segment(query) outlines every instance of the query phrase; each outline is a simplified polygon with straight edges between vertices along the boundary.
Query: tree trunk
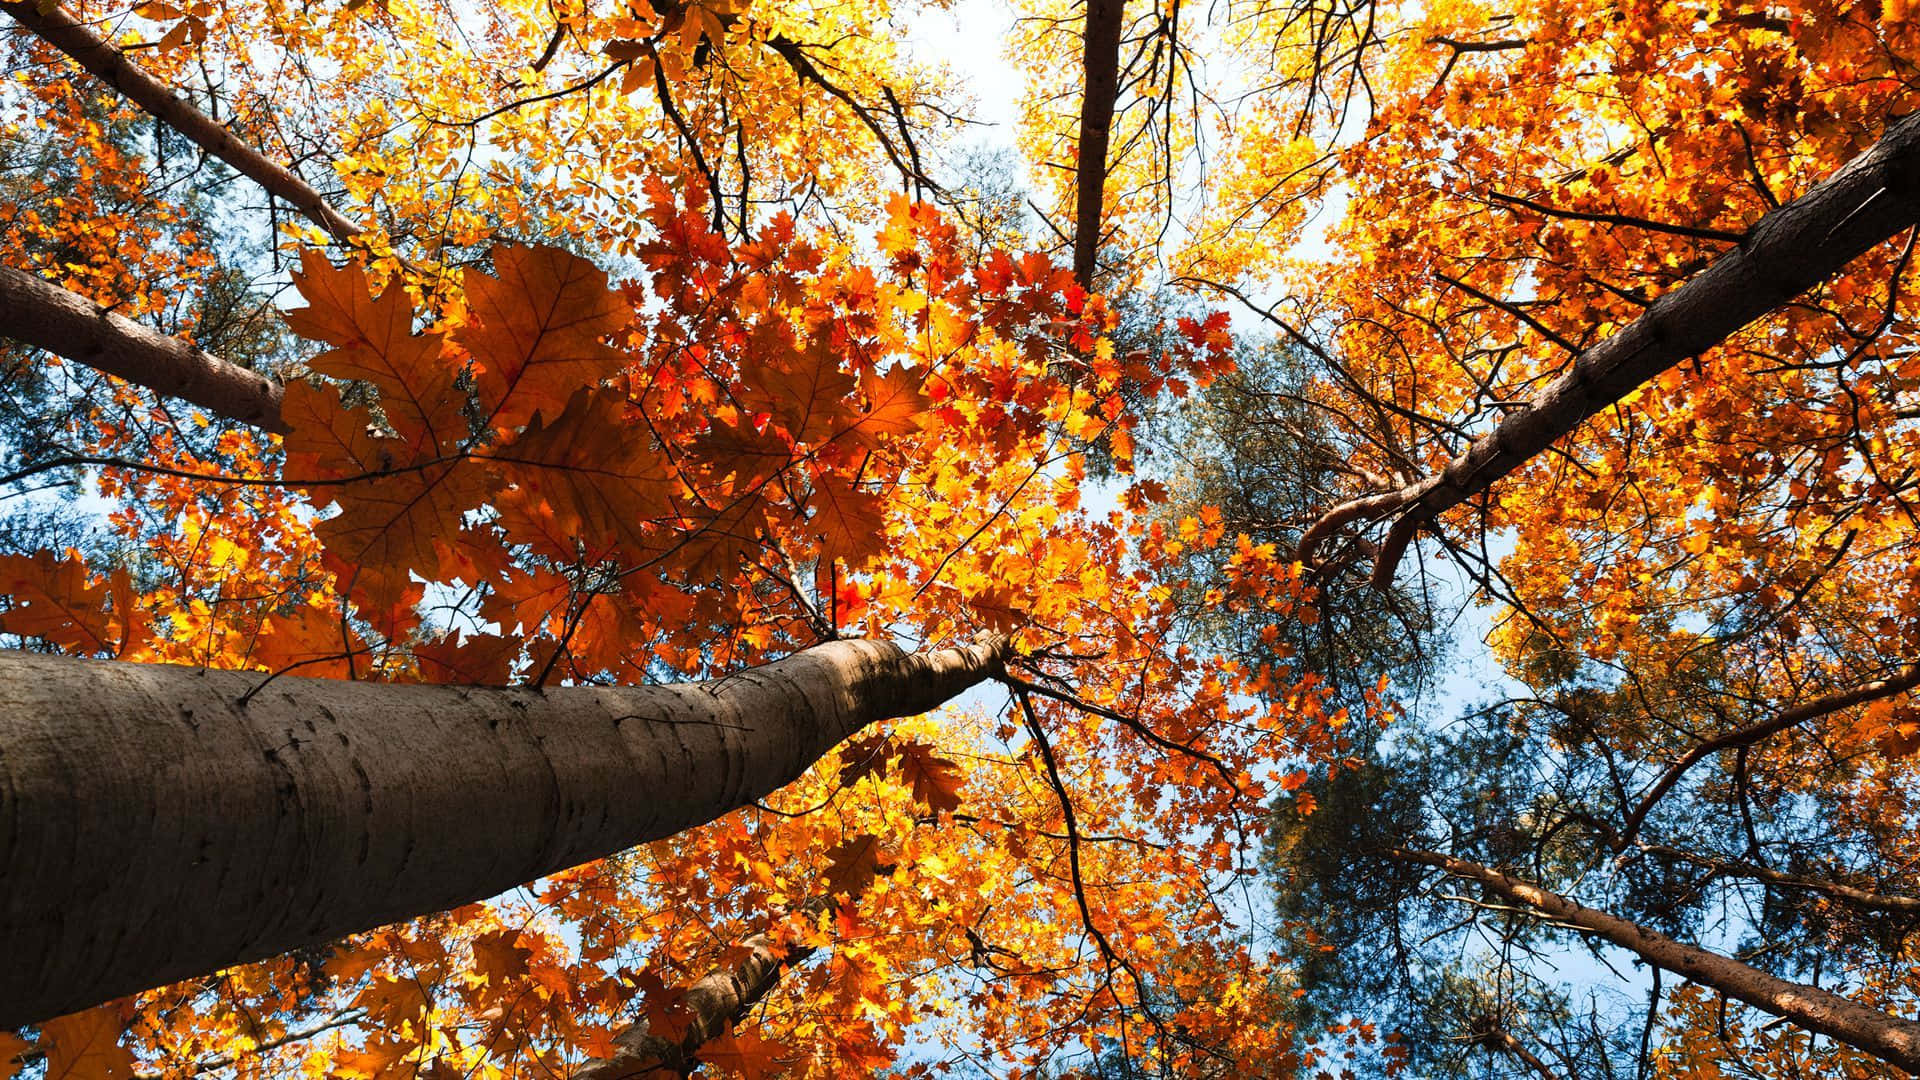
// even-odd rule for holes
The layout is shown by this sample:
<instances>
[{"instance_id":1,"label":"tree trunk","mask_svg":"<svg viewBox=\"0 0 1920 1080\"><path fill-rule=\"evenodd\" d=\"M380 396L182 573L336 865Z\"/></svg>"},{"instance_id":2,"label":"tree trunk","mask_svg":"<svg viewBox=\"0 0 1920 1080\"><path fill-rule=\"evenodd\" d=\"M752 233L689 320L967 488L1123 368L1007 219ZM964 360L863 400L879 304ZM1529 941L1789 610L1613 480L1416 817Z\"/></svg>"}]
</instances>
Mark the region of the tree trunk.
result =
<instances>
[{"instance_id":1,"label":"tree trunk","mask_svg":"<svg viewBox=\"0 0 1920 1080\"><path fill-rule=\"evenodd\" d=\"M1118 91L1118 66L1125 0L1085 0L1087 12L1083 37L1084 85L1077 154L1076 222L1074 244L1074 274L1083 288L1092 289L1096 272L1113 117Z\"/></svg>"},{"instance_id":2,"label":"tree trunk","mask_svg":"<svg viewBox=\"0 0 1920 1080\"><path fill-rule=\"evenodd\" d=\"M907 655L891 644L863 639L828 643L766 666L702 683L632 688L515 689L373 684L0 652L0 957L0 1029L48 1018L130 992L490 896L529 880L709 821L786 785L847 736L878 720L923 713L999 672L1010 646L994 636L964 648Z\"/></svg>"},{"instance_id":3,"label":"tree trunk","mask_svg":"<svg viewBox=\"0 0 1920 1080\"><path fill-rule=\"evenodd\" d=\"M296 175L235 136L231 131L175 94L172 88L135 66L120 49L56 6L42 11L35 0L0 0L0 9L147 112L295 208L342 242L356 234L360 229L329 204L321 194Z\"/></svg>"},{"instance_id":4,"label":"tree trunk","mask_svg":"<svg viewBox=\"0 0 1920 1080\"><path fill-rule=\"evenodd\" d=\"M1384 853L1392 859L1435 867L1454 877L1480 883L1509 902L1524 905L1548 919L1597 936L1635 954L1647 962L1911 1072L1920 1072L1920 1022L1898 1018L1828 991L1782 979L1731 958L1671 939L1618 916L1586 907L1550 891L1479 864L1434 852L1394 849Z\"/></svg>"},{"instance_id":5,"label":"tree trunk","mask_svg":"<svg viewBox=\"0 0 1920 1080\"><path fill-rule=\"evenodd\" d=\"M812 956L813 947L780 945L772 935L762 932L744 939L729 954L740 954L687 988L679 1004L685 1015L687 1029L676 1039L654 1034L648 1020L641 1019L615 1036L616 1051L609 1058L591 1060L570 1074L570 1080L636 1080L661 1075L684 1075L692 1070L701 1047L722 1034L775 986L788 969ZM809 915L834 908L834 897L824 896L808 901L801 910Z\"/></svg>"},{"instance_id":6,"label":"tree trunk","mask_svg":"<svg viewBox=\"0 0 1920 1080\"><path fill-rule=\"evenodd\" d=\"M1386 587L1411 538L1438 515L1477 494L1658 374L1721 343L1724 339L1833 275L1855 257L1920 222L1920 114L1895 123L1872 147L1800 198L1761 217L1738 246L1680 288L1657 299L1637 320L1575 357L1571 367L1435 474L1394 491L1351 501L1328 512L1304 534L1300 546L1302 561L1313 566L1317 546L1354 519L1399 515L1380 548L1374 571L1375 586Z\"/></svg>"},{"instance_id":7,"label":"tree trunk","mask_svg":"<svg viewBox=\"0 0 1920 1080\"><path fill-rule=\"evenodd\" d=\"M216 415L278 434L288 431L281 414L283 389L278 381L207 354L180 339L161 334L31 274L0 265L0 337L10 338L201 407Z\"/></svg>"}]
</instances>

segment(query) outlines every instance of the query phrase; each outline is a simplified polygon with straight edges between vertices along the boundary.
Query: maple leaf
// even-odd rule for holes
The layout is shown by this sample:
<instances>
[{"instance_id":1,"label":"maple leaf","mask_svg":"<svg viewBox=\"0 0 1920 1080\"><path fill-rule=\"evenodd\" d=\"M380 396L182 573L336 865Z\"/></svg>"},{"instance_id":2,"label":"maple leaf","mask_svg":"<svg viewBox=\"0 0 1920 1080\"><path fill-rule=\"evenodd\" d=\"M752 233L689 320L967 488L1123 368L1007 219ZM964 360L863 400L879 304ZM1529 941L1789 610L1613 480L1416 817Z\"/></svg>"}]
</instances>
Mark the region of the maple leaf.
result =
<instances>
[{"instance_id":1,"label":"maple leaf","mask_svg":"<svg viewBox=\"0 0 1920 1080\"><path fill-rule=\"evenodd\" d=\"M8 1080L17 1075L25 1066L24 1056L32 1051L33 1044L11 1032L0 1031L0 1080Z\"/></svg>"},{"instance_id":2,"label":"maple leaf","mask_svg":"<svg viewBox=\"0 0 1920 1080\"><path fill-rule=\"evenodd\" d=\"M521 647L519 639L487 634L449 635L431 643L415 645L411 651L419 663L420 676L424 681L436 683L497 686L506 684Z\"/></svg>"},{"instance_id":3,"label":"maple leaf","mask_svg":"<svg viewBox=\"0 0 1920 1080\"><path fill-rule=\"evenodd\" d=\"M476 935L472 944L474 971L487 979L490 987L498 988L511 979L528 974L532 950L517 944L519 931L507 929Z\"/></svg>"},{"instance_id":4,"label":"maple leaf","mask_svg":"<svg viewBox=\"0 0 1920 1080\"><path fill-rule=\"evenodd\" d=\"M646 434L627 423L625 397L617 391L575 391L562 412L550 421L538 416L517 439L493 454L509 487L498 495L503 523L509 534L538 545L555 557L573 559L577 540L593 552L618 549L637 561L659 543L648 527L667 511L675 486L660 457L650 448Z\"/></svg>"},{"instance_id":5,"label":"maple leaf","mask_svg":"<svg viewBox=\"0 0 1920 1080\"><path fill-rule=\"evenodd\" d=\"M956 763L949 759L936 756L931 745L916 740L899 744L898 751L899 768L902 778L910 783L914 799L937 814L953 812L960 804L959 788L964 784L964 777Z\"/></svg>"},{"instance_id":6,"label":"maple leaf","mask_svg":"<svg viewBox=\"0 0 1920 1080\"><path fill-rule=\"evenodd\" d=\"M476 363L475 380L483 411L498 430L510 430L526 424L536 413L557 416L580 389L601 383L621 368L625 356L604 341L632 321L632 306L608 287L605 273L588 261L557 247L498 245L489 253L496 277L469 268L464 279L472 321L455 332L455 339L470 352Z\"/></svg>"},{"instance_id":7,"label":"maple leaf","mask_svg":"<svg viewBox=\"0 0 1920 1080\"><path fill-rule=\"evenodd\" d=\"M393 282L377 297L372 296L364 267L358 259L336 269L317 250L303 250L301 269L293 274L294 283L309 306L287 312L289 326L303 336L333 346L310 361L311 369L334 377L370 382L378 389L386 418L405 444L419 452L463 441L468 431L460 411L467 398L454 385L462 367L445 356L442 337L438 333L413 334L414 307L404 288Z\"/></svg>"},{"instance_id":8,"label":"maple leaf","mask_svg":"<svg viewBox=\"0 0 1920 1080\"><path fill-rule=\"evenodd\" d=\"M865 892L877 872L880 843L878 836L862 833L837 845L826 852L830 863L824 876L829 893L857 896Z\"/></svg>"},{"instance_id":9,"label":"maple leaf","mask_svg":"<svg viewBox=\"0 0 1920 1080\"><path fill-rule=\"evenodd\" d=\"M695 445L716 480L732 480L729 491L751 489L794 461L794 450L776 431L756 426L749 418L742 416L730 421L716 417Z\"/></svg>"},{"instance_id":10,"label":"maple leaf","mask_svg":"<svg viewBox=\"0 0 1920 1080\"><path fill-rule=\"evenodd\" d=\"M850 399L859 386L855 378L841 369L840 361L825 341L813 340L797 351L788 346L756 340L754 353L742 364L743 391L740 396L744 405L757 412L770 413L796 443L812 443L838 431L849 430L853 427Z\"/></svg>"},{"instance_id":11,"label":"maple leaf","mask_svg":"<svg viewBox=\"0 0 1920 1080\"><path fill-rule=\"evenodd\" d=\"M840 753L843 763L840 775L841 786L850 786L868 775L884 778L887 772L888 763L893 754L892 738L884 734L877 733L854 738L842 744Z\"/></svg>"},{"instance_id":12,"label":"maple leaf","mask_svg":"<svg viewBox=\"0 0 1920 1080\"><path fill-rule=\"evenodd\" d=\"M641 1011L646 1020L649 1034L673 1043L681 1042L692 1024L693 1016L684 1003L687 988L667 985L656 972L649 969L635 974L634 982L641 999Z\"/></svg>"},{"instance_id":13,"label":"maple leaf","mask_svg":"<svg viewBox=\"0 0 1920 1080\"><path fill-rule=\"evenodd\" d=\"M750 1080L761 1080L782 1070L778 1057L788 1049L782 1044L753 1032L741 1035L730 1030L710 1040L699 1049L698 1057L702 1061L739 1074Z\"/></svg>"},{"instance_id":14,"label":"maple leaf","mask_svg":"<svg viewBox=\"0 0 1920 1080\"><path fill-rule=\"evenodd\" d=\"M868 449L877 449L883 436L902 436L919 430L931 403L922 389L925 374L921 369L896 364L883 375L869 372L861 379L861 392L865 400L865 408L852 423L846 437L856 445Z\"/></svg>"},{"instance_id":15,"label":"maple leaf","mask_svg":"<svg viewBox=\"0 0 1920 1080\"><path fill-rule=\"evenodd\" d=\"M344 405L340 389L333 385L316 386L304 380L295 380L285 390L281 415L290 430L282 439L286 457L284 472L289 481L342 479L399 465L392 455L399 446L383 446L370 410Z\"/></svg>"},{"instance_id":16,"label":"maple leaf","mask_svg":"<svg viewBox=\"0 0 1920 1080\"><path fill-rule=\"evenodd\" d=\"M120 1006L114 1002L45 1022L42 1026L38 1049L46 1055L45 1080L129 1080L134 1074L134 1057L119 1042L126 1027Z\"/></svg>"},{"instance_id":17,"label":"maple leaf","mask_svg":"<svg viewBox=\"0 0 1920 1080\"><path fill-rule=\"evenodd\" d=\"M93 578L76 552L57 560L52 551L42 550L31 556L0 556L0 590L12 598L14 606L0 615L0 632L43 638L68 651L81 654L122 654L143 622L134 611L130 578L125 568L116 568L105 582Z\"/></svg>"},{"instance_id":18,"label":"maple leaf","mask_svg":"<svg viewBox=\"0 0 1920 1080\"><path fill-rule=\"evenodd\" d=\"M345 578L353 588L364 585L380 607L397 601L409 587L409 571L426 580L440 580L443 550L435 541L460 532L465 514L483 503L498 484L497 476L480 461L456 459L406 468L329 488L341 512L314 525L315 532L346 570Z\"/></svg>"},{"instance_id":19,"label":"maple leaf","mask_svg":"<svg viewBox=\"0 0 1920 1080\"><path fill-rule=\"evenodd\" d=\"M887 542L883 509L885 504L880 495L848 483L835 472L823 471L815 475L811 501L814 509L807 525L821 538L823 558L837 558L854 568L859 568L885 551Z\"/></svg>"}]
</instances>

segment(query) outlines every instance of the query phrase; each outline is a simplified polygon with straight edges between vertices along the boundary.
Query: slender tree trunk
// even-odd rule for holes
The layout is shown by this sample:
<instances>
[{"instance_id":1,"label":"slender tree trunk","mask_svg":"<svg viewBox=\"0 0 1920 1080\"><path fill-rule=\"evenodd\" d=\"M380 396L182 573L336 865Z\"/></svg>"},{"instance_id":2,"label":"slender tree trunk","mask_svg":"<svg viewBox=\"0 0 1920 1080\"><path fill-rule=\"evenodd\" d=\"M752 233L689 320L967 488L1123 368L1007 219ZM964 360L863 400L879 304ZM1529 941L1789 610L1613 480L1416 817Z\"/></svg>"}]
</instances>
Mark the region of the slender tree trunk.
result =
<instances>
[{"instance_id":1,"label":"slender tree trunk","mask_svg":"<svg viewBox=\"0 0 1920 1080\"><path fill-rule=\"evenodd\" d=\"M1761 217L1738 245L1680 288L1657 299L1639 319L1578 355L1568 369L1437 473L1392 492L1368 496L1331 509L1304 534L1300 547L1302 560L1312 566L1317 548L1338 529L1356 520L1399 514L1378 553L1373 582L1381 588L1390 583L1399 559L1418 530L1441 513L1482 492L1536 454L1662 372L1705 351L1834 274L1855 257L1920 222L1920 114L1897 122L1868 150L1800 198Z\"/></svg>"},{"instance_id":2,"label":"slender tree trunk","mask_svg":"<svg viewBox=\"0 0 1920 1080\"><path fill-rule=\"evenodd\" d=\"M732 952L738 955L687 988L680 1003L688 1027L676 1039L653 1033L649 1020L640 1020L615 1036L616 1052L608 1058L592 1060L570 1074L570 1080L637 1080L658 1074L659 1069L679 1076L691 1071L701 1047L724 1032L775 987L786 971L810 957L815 950L810 947L780 945L771 934L762 932L744 939ZM833 908L835 898L824 896L809 901L802 910L813 915Z\"/></svg>"},{"instance_id":3,"label":"slender tree trunk","mask_svg":"<svg viewBox=\"0 0 1920 1080\"><path fill-rule=\"evenodd\" d=\"M789 783L841 740L877 720L923 713L1000 671L1009 645L997 636L964 648L913 654L876 640L839 641L710 682L639 688L504 689L359 683L0 652L0 958L0 1028L36 1021L138 990L482 898L543 875L710 821Z\"/></svg>"},{"instance_id":4,"label":"slender tree trunk","mask_svg":"<svg viewBox=\"0 0 1920 1080\"><path fill-rule=\"evenodd\" d=\"M1726 956L1677 941L1607 912L1588 908L1548 890L1476 863L1429 851L1393 849L1384 853L1392 859L1435 867L1456 878L1478 882L1511 903L1518 903L1556 922L1598 936L1656 966L1912 1072L1920 1072L1920 1022L1899 1018L1822 989L1784 980Z\"/></svg>"},{"instance_id":5,"label":"slender tree trunk","mask_svg":"<svg viewBox=\"0 0 1920 1080\"><path fill-rule=\"evenodd\" d=\"M1097 266L1113 116L1118 92L1118 67L1120 42L1124 21L1124 0L1084 0L1086 11L1083 45L1084 85L1077 154L1076 227L1074 241L1074 274L1082 286L1091 290Z\"/></svg>"},{"instance_id":6,"label":"slender tree trunk","mask_svg":"<svg viewBox=\"0 0 1920 1080\"><path fill-rule=\"evenodd\" d=\"M283 388L276 380L208 354L179 339L161 334L31 274L0 265L0 337L10 338L201 407L216 415L276 433L286 433L281 411Z\"/></svg>"},{"instance_id":7,"label":"slender tree trunk","mask_svg":"<svg viewBox=\"0 0 1920 1080\"><path fill-rule=\"evenodd\" d=\"M1508 1055L1528 1068L1543 1080L1563 1080L1543 1060L1508 1030L1498 1028L1487 1033L1484 1044L1490 1048Z\"/></svg>"},{"instance_id":8,"label":"slender tree trunk","mask_svg":"<svg viewBox=\"0 0 1920 1080\"><path fill-rule=\"evenodd\" d=\"M230 130L176 95L171 87L141 70L121 50L57 6L43 10L35 0L0 0L1 10L160 121L295 208L342 242L356 234L360 229L327 202L320 193L283 166L237 138Z\"/></svg>"}]
</instances>

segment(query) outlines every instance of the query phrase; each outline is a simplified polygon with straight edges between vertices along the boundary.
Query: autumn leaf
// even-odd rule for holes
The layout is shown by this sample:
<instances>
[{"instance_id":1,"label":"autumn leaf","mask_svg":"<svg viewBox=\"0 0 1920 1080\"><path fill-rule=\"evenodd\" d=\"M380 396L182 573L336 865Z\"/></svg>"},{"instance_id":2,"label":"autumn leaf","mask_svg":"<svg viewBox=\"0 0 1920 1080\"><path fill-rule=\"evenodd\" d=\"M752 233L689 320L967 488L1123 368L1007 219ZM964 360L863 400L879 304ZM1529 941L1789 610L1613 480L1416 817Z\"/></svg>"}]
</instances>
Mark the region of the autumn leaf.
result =
<instances>
[{"instance_id":1,"label":"autumn leaf","mask_svg":"<svg viewBox=\"0 0 1920 1080\"><path fill-rule=\"evenodd\" d=\"M505 431L523 426L537 413L557 417L579 391L602 383L623 365L624 357L605 340L630 322L633 309L620 295L608 288L606 274L588 261L554 246L497 245L489 252L494 274L470 268L464 277L471 320L454 334L476 363L475 382L483 411L495 428Z\"/></svg>"},{"instance_id":2,"label":"autumn leaf","mask_svg":"<svg viewBox=\"0 0 1920 1080\"><path fill-rule=\"evenodd\" d=\"M897 437L919 431L930 403L921 386L925 376L923 371L904 365L895 365L883 375L870 372L861 379L861 393L865 400L865 408L853 422L847 437L864 448L877 449L883 437Z\"/></svg>"},{"instance_id":3,"label":"autumn leaf","mask_svg":"<svg viewBox=\"0 0 1920 1080\"><path fill-rule=\"evenodd\" d=\"M476 935L472 945L475 973L485 978L491 987L498 988L511 979L526 975L529 969L528 961L532 954L531 950L517 943L520 933L514 930L501 930Z\"/></svg>"},{"instance_id":4,"label":"autumn leaf","mask_svg":"<svg viewBox=\"0 0 1920 1080\"><path fill-rule=\"evenodd\" d=\"M869 887L876 872L880 853L880 840L876 835L862 833L827 850L828 866L824 876L827 890L832 893L858 897Z\"/></svg>"},{"instance_id":5,"label":"autumn leaf","mask_svg":"<svg viewBox=\"0 0 1920 1080\"><path fill-rule=\"evenodd\" d=\"M841 786L850 786L868 776L884 778L887 773L888 763L894 753L892 738L880 732L856 737L842 744L839 753L843 763L840 775Z\"/></svg>"},{"instance_id":6,"label":"autumn leaf","mask_svg":"<svg viewBox=\"0 0 1920 1080\"><path fill-rule=\"evenodd\" d=\"M375 298L363 265L357 260L336 269L317 250L306 249L293 281L309 306L287 312L287 321L297 334L333 346L309 362L313 370L335 377L369 382L378 389L383 413L409 451L403 460L462 441L468 433L460 411L466 397L454 386L462 365L445 356L441 335L413 333L414 307L404 288L392 282Z\"/></svg>"},{"instance_id":7,"label":"autumn leaf","mask_svg":"<svg viewBox=\"0 0 1920 1080\"><path fill-rule=\"evenodd\" d=\"M14 1033L0 1031L0 1080L8 1080L17 1075L25 1065L23 1057L32 1050L33 1045Z\"/></svg>"},{"instance_id":8,"label":"autumn leaf","mask_svg":"<svg viewBox=\"0 0 1920 1080\"><path fill-rule=\"evenodd\" d=\"M954 761L936 755L934 746L915 740L898 745L898 758L901 777L911 785L914 799L936 814L952 813L961 803L959 791L964 782L964 776Z\"/></svg>"},{"instance_id":9,"label":"autumn leaf","mask_svg":"<svg viewBox=\"0 0 1920 1080\"><path fill-rule=\"evenodd\" d=\"M42 550L31 556L0 556L0 591L11 597L13 607L0 615L0 632L43 638L77 654L122 654L142 624L133 607L131 586L126 569L117 567L105 582L93 578L76 552L58 560L51 551Z\"/></svg>"},{"instance_id":10,"label":"autumn leaf","mask_svg":"<svg viewBox=\"0 0 1920 1080\"><path fill-rule=\"evenodd\" d=\"M729 1031L710 1040L700 1048L699 1060L744 1077L748 1080L760 1080L783 1071L778 1059L786 1049L785 1045L752 1032L742 1035Z\"/></svg>"},{"instance_id":11,"label":"autumn leaf","mask_svg":"<svg viewBox=\"0 0 1920 1080\"><path fill-rule=\"evenodd\" d=\"M134 1074L134 1057L119 1043L125 1027L120 1005L111 1003L42 1023L38 1049L46 1055L45 1080L129 1080Z\"/></svg>"},{"instance_id":12,"label":"autumn leaf","mask_svg":"<svg viewBox=\"0 0 1920 1080\"><path fill-rule=\"evenodd\" d=\"M433 683L499 686L508 683L514 661L519 655L521 643L518 639L487 634L447 635L437 641L413 646L412 653L418 661L421 679Z\"/></svg>"},{"instance_id":13,"label":"autumn leaf","mask_svg":"<svg viewBox=\"0 0 1920 1080\"><path fill-rule=\"evenodd\" d=\"M842 370L839 358L824 341L811 341L798 351L777 338L756 341L755 353L742 365L742 403L757 412L770 413L796 443L814 443L837 432L851 431L854 424L850 399L860 385L855 378Z\"/></svg>"},{"instance_id":14,"label":"autumn leaf","mask_svg":"<svg viewBox=\"0 0 1920 1080\"><path fill-rule=\"evenodd\" d=\"M675 488L665 464L652 449L644 433L628 423L625 398L617 392L582 389L574 393L563 411L551 419L537 416L522 435L493 454L508 486L497 498L508 534L535 544L555 558L574 558L577 543L596 554L618 549L636 562L660 542L650 527L667 512Z\"/></svg>"},{"instance_id":15,"label":"autumn leaf","mask_svg":"<svg viewBox=\"0 0 1920 1080\"><path fill-rule=\"evenodd\" d=\"M834 472L822 472L816 475L812 495L813 513L807 524L821 539L824 557L839 559L850 567L858 569L885 550L884 501L878 494L847 483Z\"/></svg>"}]
</instances>

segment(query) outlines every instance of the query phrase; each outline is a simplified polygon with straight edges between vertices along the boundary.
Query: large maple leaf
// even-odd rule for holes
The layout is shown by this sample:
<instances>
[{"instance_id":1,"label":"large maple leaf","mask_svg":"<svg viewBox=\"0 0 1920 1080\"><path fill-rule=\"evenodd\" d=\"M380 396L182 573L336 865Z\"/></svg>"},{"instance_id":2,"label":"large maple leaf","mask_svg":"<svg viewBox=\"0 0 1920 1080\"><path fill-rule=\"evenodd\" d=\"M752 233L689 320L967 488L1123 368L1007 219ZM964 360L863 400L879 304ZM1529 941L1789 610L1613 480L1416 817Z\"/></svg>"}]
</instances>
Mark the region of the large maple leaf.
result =
<instances>
[{"instance_id":1,"label":"large maple leaf","mask_svg":"<svg viewBox=\"0 0 1920 1080\"><path fill-rule=\"evenodd\" d=\"M134 1058L120 1043L120 1038L125 1028L119 1006L108 1004L46 1022L41 1027L40 1050L46 1054L45 1080L129 1080L133 1075Z\"/></svg>"},{"instance_id":2,"label":"large maple leaf","mask_svg":"<svg viewBox=\"0 0 1920 1080\"><path fill-rule=\"evenodd\" d=\"M667 511L676 486L662 458L651 448L645 429L629 423L623 393L578 390L552 420L538 415L519 438L493 455L509 485L497 498L508 533L558 558L575 558L575 540L594 553L616 548L635 561L660 544L649 527Z\"/></svg>"},{"instance_id":3,"label":"large maple leaf","mask_svg":"<svg viewBox=\"0 0 1920 1080\"><path fill-rule=\"evenodd\" d=\"M0 556L0 592L9 596L14 606L0 615L0 632L43 638L72 653L122 655L143 624L133 604L131 583L127 569L117 567L105 581L93 578L77 553L58 560L51 551L42 550L31 556Z\"/></svg>"},{"instance_id":4,"label":"large maple leaf","mask_svg":"<svg viewBox=\"0 0 1920 1080\"><path fill-rule=\"evenodd\" d=\"M392 283L375 298L363 267L357 260L336 269L316 250L303 251L301 269L294 274L294 283L309 306L287 312L286 319L295 333L333 346L310 361L312 370L335 377L372 383L380 392L380 404L389 424L405 443L420 450L457 443L468 435L462 409L467 397L455 387L462 366L447 355L440 334L413 334L414 307L404 288Z\"/></svg>"},{"instance_id":5,"label":"large maple leaf","mask_svg":"<svg viewBox=\"0 0 1920 1080\"><path fill-rule=\"evenodd\" d=\"M777 1058L787 1048L782 1044L751 1032L741 1035L729 1031L709 1041L698 1051L700 1060L739 1074L750 1080L760 1080L783 1070Z\"/></svg>"},{"instance_id":6,"label":"large maple leaf","mask_svg":"<svg viewBox=\"0 0 1920 1080\"><path fill-rule=\"evenodd\" d=\"M495 277L470 269L464 279L472 320L454 335L476 361L474 378L484 412L498 430L511 430L527 424L536 413L557 416L579 389L599 384L618 370L625 358L604 339L628 325L633 313L625 299L608 288L606 274L590 262L556 247L499 246L491 250Z\"/></svg>"}]
</instances>

